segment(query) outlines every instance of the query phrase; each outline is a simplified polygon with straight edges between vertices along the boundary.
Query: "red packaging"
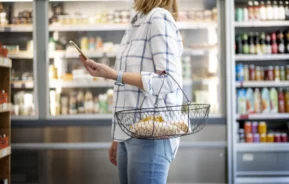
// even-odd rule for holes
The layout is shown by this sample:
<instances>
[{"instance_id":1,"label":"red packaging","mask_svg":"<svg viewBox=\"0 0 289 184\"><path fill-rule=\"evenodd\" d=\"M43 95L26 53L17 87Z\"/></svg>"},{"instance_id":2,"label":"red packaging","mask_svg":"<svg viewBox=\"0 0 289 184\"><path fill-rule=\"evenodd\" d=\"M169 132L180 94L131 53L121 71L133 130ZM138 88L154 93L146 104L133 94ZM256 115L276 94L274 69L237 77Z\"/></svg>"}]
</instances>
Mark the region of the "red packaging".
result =
<instances>
[{"instance_id":1,"label":"red packaging","mask_svg":"<svg viewBox=\"0 0 289 184\"><path fill-rule=\"evenodd\" d=\"M3 136L5 137L1 137L0 140L0 149L4 148L9 146L9 140L7 136Z\"/></svg>"},{"instance_id":2,"label":"red packaging","mask_svg":"<svg viewBox=\"0 0 289 184\"><path fill-rule=\"evenodd\" d=\"M288 135L286 133L282 133L281 136L281 142L288 142Z\"/></svg>"},{"instance_id":3,"label":"red packaging","mask_svg":"<svg viewBox=\"0 0 289 184\"><path fill-rule=\"evenodd\" d=\"M281 142L281 134L280 133L276 133L274 136L274 142L278 142L277 143Z\"/></svg>"}]
</instances>

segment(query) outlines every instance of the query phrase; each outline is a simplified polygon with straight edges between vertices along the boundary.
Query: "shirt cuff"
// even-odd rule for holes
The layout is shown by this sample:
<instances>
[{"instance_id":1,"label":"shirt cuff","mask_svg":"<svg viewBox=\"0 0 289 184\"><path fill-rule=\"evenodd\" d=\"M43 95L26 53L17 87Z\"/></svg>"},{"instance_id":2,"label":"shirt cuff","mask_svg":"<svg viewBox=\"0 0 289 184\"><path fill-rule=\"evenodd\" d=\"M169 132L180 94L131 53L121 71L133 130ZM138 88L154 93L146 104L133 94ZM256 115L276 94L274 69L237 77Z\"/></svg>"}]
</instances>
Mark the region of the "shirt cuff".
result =
<instances>
[{"instance_id":1,"label":"shirt cuff","mask_svg":"<svg viewBox=\"0 0 289 184\"><path fill-rule=\"evenodd\" d=\"M141 75L143 87L144 89L142 90L145 96L149 96L153 95L153 87L152 85L153 73L149 72L141 72Z\"/></svg>"}]
</instances>

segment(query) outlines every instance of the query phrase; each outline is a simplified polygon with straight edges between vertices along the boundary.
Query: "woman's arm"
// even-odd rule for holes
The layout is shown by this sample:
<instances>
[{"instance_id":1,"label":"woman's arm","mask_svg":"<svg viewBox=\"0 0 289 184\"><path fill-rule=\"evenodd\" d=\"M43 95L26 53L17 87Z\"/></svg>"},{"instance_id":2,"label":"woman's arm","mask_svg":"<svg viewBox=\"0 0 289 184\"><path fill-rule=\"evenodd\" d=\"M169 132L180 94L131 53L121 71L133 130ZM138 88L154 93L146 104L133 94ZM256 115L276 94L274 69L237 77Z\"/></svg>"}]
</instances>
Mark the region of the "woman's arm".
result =
<instances>
[{"instance_id":1,"label":"woman's arm","mask_svg":"<svg viewBox=\"0 0 289 184\"><path fill-rule=\"evenodd\" d=\"M108 79L115 80L117 79L117 71L103 64L98 63L90 59L86 60L81 56L80 57L80 58L87 70L90 74L91 75L96 77L100 77ZM123 82L126 84L132 85L137 87L143 90L142 74L138 73L124 72L123 77Z\"/></svg>"}]
</instances>

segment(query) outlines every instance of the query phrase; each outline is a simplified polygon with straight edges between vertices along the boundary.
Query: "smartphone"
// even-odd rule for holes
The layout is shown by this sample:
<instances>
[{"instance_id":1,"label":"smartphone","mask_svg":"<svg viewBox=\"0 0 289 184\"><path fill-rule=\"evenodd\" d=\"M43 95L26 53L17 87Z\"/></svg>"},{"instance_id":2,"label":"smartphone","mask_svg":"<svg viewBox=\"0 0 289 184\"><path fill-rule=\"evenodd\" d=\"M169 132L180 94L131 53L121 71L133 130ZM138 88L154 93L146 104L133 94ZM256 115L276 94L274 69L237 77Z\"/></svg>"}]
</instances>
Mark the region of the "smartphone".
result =
<instances>
[{"instance_id":1,"label":"smartphone","mask_svg":"<svg viewBox=\"0 0 289 184\"><path fill-rule=\"evenodd\" d=\"M72 41L70 39L69 43L75 47L78 51L84 58L86 61L88 59L78 46Z\"/></svg>"}]
</instances>

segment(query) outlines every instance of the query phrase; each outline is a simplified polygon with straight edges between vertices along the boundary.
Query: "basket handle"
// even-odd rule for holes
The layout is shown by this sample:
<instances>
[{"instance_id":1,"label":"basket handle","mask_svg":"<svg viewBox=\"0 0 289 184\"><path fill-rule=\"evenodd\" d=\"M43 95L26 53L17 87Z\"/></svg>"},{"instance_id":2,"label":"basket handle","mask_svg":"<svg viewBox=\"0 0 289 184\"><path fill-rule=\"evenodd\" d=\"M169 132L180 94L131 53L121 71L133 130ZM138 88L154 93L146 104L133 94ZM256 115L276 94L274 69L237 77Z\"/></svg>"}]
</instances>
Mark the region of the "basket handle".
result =
<instances>
[{"instance_id":1,"label":"basket handle","mask_svg":"<svg viewBox=\"0 0 289 184\"><path fill-rule=\"evenodd\" d=\"M167 74L164 70L164 73L160 75L164 75L162 76L166 75L172 78L174 82L178 85L179 88L182 92L186 99L188 104L190 103L189 99L188 98L183 90L180 86L178 82L168 73ZM162 85L161 86L157 95L156 96L156 100L154 104L154 107L157 108L158 106L158 102L160 93L162 88L163 88L164 82L165 77L163 77ZM141 109L146 98L146 96L145 96L141 103L140 107ZM167 107L166 103L165 106Z\"/></svg>"}]
</instances>

